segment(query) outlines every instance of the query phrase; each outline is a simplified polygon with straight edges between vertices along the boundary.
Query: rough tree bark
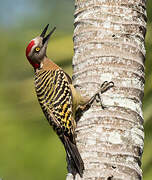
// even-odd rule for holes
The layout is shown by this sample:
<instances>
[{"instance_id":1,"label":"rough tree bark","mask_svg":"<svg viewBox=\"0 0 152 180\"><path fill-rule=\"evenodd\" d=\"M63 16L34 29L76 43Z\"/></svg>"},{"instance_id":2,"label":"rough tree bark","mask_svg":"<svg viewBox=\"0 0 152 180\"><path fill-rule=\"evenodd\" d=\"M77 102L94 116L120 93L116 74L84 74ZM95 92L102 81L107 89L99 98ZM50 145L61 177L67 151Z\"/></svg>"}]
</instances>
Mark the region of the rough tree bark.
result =
<instances>
[{"instance_id":1,"label":"rough tree bark","mask_svg":"<svg viewBox=\"0 0 152 180\"><path fill-rule=\"evenodd\" d=\"M85 169L83 179L110 180L135 180L142 179L141 158L143 150L144 140L142 105L142 101L144 90L144 70L145 50L144 41L146 29L146 15L145 0L75 0L75 18L74 23L75 27L74 32L74 49L75 53L73 59L73 64L74 70L73 77L73 81L77 88L84 96L87 95L92 96L99 88L104 81L114 81L115 87L102 94L103 104L107 106L107 109L102 109L100 104L94 103L92 107L86 112L80 120L77 126L77 144L85 164ZM73 180L72 176L68 175L66 179ZM76 179L81 179L77 174Z\"/></svg>"}]
</instances>

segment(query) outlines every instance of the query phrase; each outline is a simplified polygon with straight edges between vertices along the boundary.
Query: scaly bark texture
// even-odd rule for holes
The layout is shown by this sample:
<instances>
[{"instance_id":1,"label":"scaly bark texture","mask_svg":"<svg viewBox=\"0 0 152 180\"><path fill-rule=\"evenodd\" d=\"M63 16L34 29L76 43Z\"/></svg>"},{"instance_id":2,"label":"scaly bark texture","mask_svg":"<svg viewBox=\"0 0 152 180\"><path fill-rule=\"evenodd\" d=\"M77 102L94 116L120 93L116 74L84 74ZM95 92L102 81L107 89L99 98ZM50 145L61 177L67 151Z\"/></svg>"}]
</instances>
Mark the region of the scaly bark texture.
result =
<instances>
[{"instance_id":1,"label":"scaly bark texture","mask_svg":"<svg viewBox=\"0 0 152 180\"><path fill-rule=\"evenodd\" d=\"M80 152L85 164L85 171L82 179L93 180L135 180L142 179L141 158L143 150L144 140L142 105L142 101L144 90L144 70L145 50L144 41L146 29L146 17L145 0L75 0L75 18L74 23L75 27L74 32L74 47L75 53L73 59L73 64L74 70L73 77L73 81L77 88L84 96L87 95L91 96L99 89L101 84L105 81L114 81L115 87L102 94L103 104L108 107L103 110L99 104L95 103L93 105L83 116L78 123L77 128L77 143ZM67 179L73 180L72 175L68 175ZM81 179L77 174L76 179Z\"/></svg>"}]
</instances>

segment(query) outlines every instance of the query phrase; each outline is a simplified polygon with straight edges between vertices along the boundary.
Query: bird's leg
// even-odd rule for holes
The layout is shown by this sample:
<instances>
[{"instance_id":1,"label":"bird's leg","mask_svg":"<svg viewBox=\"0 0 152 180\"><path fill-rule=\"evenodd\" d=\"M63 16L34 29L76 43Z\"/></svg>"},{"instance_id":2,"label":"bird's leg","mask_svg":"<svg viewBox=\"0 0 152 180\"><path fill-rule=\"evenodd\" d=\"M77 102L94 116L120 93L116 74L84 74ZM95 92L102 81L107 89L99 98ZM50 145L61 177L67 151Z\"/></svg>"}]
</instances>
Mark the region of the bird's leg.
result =
<instances>
[{"instance_id":1,"label":"bird's leg","mask_svg":"<svg viewBox=\"0 0 152 180\"><path fill-rule=\"evenodd\" d=\"M76 110L75 116L76 122L79 120L83 113L84 112L88 110L96 99L97 104L99 101L103 110L105 107L102 102L101 98L101 94L102 94L115 85L114 84L111 80L110 82L106 81L105 82L104 81L102 85L101 83L101 86L99 90L88 100L84 102L84 104L79 105Z\"/></svg>"}]
</instances>

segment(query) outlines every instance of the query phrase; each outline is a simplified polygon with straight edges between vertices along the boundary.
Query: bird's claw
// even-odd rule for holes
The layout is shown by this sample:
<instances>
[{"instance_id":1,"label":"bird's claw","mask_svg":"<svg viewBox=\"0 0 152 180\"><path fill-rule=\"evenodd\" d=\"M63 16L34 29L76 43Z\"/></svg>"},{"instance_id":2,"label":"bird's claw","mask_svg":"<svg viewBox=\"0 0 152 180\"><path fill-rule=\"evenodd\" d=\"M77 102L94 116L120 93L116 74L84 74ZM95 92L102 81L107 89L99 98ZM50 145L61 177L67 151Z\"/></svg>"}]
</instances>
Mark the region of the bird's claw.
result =
<instances>
[{"instance_id":1,"label":"bird's claw","mask_svg":"<svg viewBox=\"0 0 152 180\"><path fill-rule=\"evenodd\" d=\"M108 90L109 89L113 87L114 87L114 82L110 81L111 82L105 81L101 84L100 89L96 94L95 97L97 103L99 103L99 101L102 108L103 109L107 108L105 107L107 106L103 105L101 95L102 94Z\"/></svg>"},{"instance_id":2,"label":"bird's claw","mask_svg":"<svg viewBox=\"0 0 152 180\"><path fill-rule=\"evenodd\" d=\"M105 81L101 84L100 89L101 90L99 90L101 94L105 92L112 87L114 87L114 82L110 81L111 82Z\"/></svg>"}]
</instances>

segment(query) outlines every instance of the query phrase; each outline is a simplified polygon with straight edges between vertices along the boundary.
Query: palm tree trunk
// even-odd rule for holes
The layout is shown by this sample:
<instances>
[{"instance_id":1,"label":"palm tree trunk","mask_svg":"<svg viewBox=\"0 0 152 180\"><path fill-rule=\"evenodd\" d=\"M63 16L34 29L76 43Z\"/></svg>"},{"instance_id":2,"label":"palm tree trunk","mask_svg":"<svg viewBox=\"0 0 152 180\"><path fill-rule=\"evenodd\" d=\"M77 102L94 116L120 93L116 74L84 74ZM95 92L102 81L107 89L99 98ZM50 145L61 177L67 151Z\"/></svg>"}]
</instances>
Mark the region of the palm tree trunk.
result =
<instances>
[{"instance_id":1,"label":"palm tree trunk","mask_svg":"<svg viewBox=\"0 0 152 180\"><path fill-rule=\"evenodd\" d=\"M145 0L114 0L110 1L106 0L75 0L75 19L74 23L75 27L74 34L74 47L75 53L73 59L73 64L74 70L73 77L73 81L77 89L81 91L82 95L89 95L90 97L99 89L101 84L105 81L113 81L115 86L102 95L103 104L107 107L104 109L101 108L100 104L94 103L92 107L85 113L78 123L77 128L77 144L85 164L85 171L82 179L111 180L115 179L124 180L135 180L142 179L141 158L143 150L144 141L142 104L142 100L144 92L144 68L145 52L144 41L146 29L146 17ZM73 180L72 176L68 175L66 179ZM81 179L77 174L76 179Z\"/></svg>"}]
</instances>

